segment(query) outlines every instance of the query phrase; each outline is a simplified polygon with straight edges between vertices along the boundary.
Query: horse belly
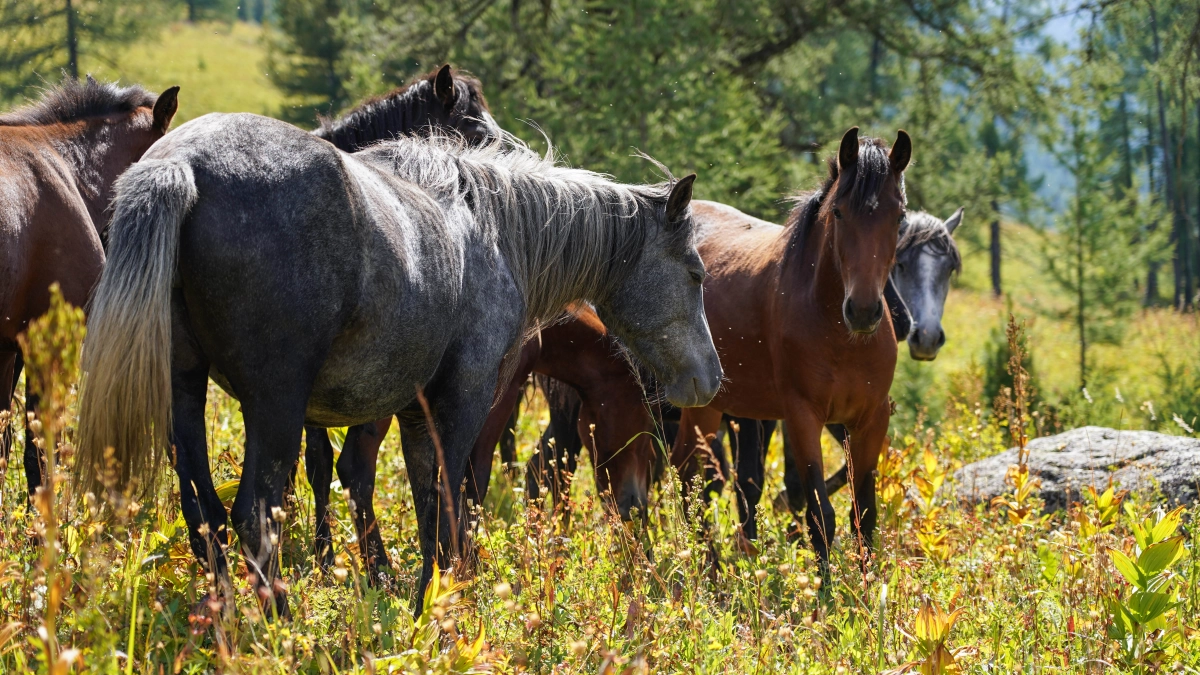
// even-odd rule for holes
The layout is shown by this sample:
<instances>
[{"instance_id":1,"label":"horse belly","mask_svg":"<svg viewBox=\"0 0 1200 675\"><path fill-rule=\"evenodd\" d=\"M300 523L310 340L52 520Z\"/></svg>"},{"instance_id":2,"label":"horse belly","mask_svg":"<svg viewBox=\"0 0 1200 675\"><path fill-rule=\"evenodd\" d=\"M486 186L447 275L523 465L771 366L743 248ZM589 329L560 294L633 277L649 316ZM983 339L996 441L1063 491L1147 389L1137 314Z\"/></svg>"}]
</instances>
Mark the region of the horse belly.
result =
<instances>
[{"instance_id":1,"label":"horse belly","mask_svg":"<svg viewBox=\"0 0 1200 675\"><path fill-rule=\"evenodd\" d=\"M413 402L417 391L433 378L450 339L451 316L447 312L410 311L382 317L368 325L339 335L316 379L306 413L308 422L320 426L344 426L366 422L394 415Z\"/></svg>"}]
</instances>

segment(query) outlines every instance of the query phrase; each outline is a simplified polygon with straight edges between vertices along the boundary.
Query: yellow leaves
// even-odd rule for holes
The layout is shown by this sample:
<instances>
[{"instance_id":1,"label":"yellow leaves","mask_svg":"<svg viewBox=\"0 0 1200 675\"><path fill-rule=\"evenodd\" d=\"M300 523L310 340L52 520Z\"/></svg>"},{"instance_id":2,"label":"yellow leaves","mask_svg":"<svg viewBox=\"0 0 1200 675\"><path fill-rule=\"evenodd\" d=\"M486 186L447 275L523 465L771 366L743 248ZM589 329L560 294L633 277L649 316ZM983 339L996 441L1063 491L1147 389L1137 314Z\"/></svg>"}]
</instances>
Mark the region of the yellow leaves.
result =
<instances>
[{"instance_id":1,"label":"yellow leaves","mask_svg":"<svg viewBox=\"0 0 1200 675\"><path fill-rule=\"evenodd\" d=\"M914 634L920 643L921 647L932 653L933 647L942 646L948 638L951 629L963 610L960 608L947 612L931 600L927 600L918 613L914 623Z\"/></svg>"},{"instance_id":2,"label":"yellow leaves","mask_svg":"<svg viewBox=\"0 0 1200 675\"><path fill-rule=\"evenodd\" d=\"M1014 525L1021 526L1030 524L1033 515L1039 503L1036 497L1036 490L1040 485L1040 481L1030 476L1028 464L1021 463L1016 465L1010 465L1006 473L1005 480L1012 490L991 500L991 506L1004 506L1009 522Z\"/></svg>"},{"instance_id":3,"label":"yellow leaves","mask_svg":"<svg viewBox=\"0 0 1200 675\"><path fill-rule=\"evenodd\" d=\"M950 649L947 644L952 628L964 610L955 606L958 596L957 592L949 604L951 609L947 611L931 599L926 599L914 620L912 636L916 641L916 648L919 658L892 670L886 671L883 675L899 675L916 671L924 675L956 675L962 672L962 668L958 661L961 657L974 652L973 648Z\"/></svg>"}]
</instances>

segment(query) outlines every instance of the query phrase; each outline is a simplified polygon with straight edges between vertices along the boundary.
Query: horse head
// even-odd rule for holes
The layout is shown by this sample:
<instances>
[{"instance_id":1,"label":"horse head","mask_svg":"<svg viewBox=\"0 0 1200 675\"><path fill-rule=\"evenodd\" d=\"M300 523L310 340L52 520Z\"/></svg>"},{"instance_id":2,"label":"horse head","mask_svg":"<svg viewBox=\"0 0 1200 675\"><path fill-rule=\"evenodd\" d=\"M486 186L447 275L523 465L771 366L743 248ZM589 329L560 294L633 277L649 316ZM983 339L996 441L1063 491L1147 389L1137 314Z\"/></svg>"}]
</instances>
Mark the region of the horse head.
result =
<instances>
[{"instance_id":1,"label":"horse head","mask_svg":"<svg viewBox=\"0 0 1200 675\"><path fill-rule=\"evenodd\" d=\"M961 269L961 258L951 235L961 223L964 209L960 208L945 222L929 214L921 212L912 214L906 219L897 248L897 258L892 278L900 295L904 300L913 318L914 328L908 337L910 355L914 360L929 361L935 359L946 338L941 321L952 274Z\"/></svg>"},{"instance_id":2,"label":"horse head","mask_svg":"<svg viewBox=\"0 0 1200 675\"><path fill-rule=\"evenodd\" d=\"M456 75L447 63L428 78L437 104L431 106L432 124L437 126L455 129L471 144L480 144L501 136L501 129L492 117L482 91L482 86L479 80L472 76L460 73Z\"/></svg>"},{"instance_id":3,"label":"horse head","mask_svg":"<svg viewBox=\"0 0 1200 675\"><path fill-rule=\"evenodd\" d=\"M705 278L705 268L694 243L694 226L690 205L695 174L674 181L666 199L661 201L654 216L656 231L646 238L639 254L639 261L604 300L595 303L600 318L654 374L663 385L667 400L678 407L703 406L714 398L720 386L722 370L712 339L704 310L702 285Z\"/></svg>"},{"instance_id":4,"label":"horse head","mask_svg":"<svg viewBox=\"0 0 1200 675\"><path fill-rule=\"evenodd\" d=\"M836 162L836 178L822 207L821 217L831 229L834 254L844 287L842 310L844 321L852 333L869 335L875 333L884 315L883 289L894 261L900 223L905 213L903 173L911 157L911 140L906 132L899 130L897 141L888 153L884 141L877 139L858 139L858 127L853 127L843 136Z\"/></svg>"}]
</instances>

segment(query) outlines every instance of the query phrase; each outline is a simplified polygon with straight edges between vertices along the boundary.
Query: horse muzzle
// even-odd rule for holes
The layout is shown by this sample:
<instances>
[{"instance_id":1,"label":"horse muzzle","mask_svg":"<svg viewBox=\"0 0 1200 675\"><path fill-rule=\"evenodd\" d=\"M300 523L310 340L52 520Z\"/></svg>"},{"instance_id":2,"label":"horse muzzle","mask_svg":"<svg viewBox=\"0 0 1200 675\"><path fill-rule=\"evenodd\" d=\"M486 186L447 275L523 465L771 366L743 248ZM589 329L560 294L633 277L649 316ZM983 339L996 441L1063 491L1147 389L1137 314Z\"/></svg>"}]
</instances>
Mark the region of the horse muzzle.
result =
<instances>
[{"instance_id":1,"label":"horse muzzle","mask_svg":"<svg viewBox=\"0 0 1200 675\"><path fill-rule=\"evenodd\" d=\"M862 305L855 303L851 297L847 297L844 302L843 309L843 317L850 331L857 334L871 335L876 332L882 320L884 312L884 304L882 299L876 299L874 303L869 303Z\"/></svg>"},{"instance_id":2,"label":"horse muzzle","mask_svg":"<svg viewBox=\"0 0 1200 675\"><path fill-rule=\"evenodd\" d=\"M666 386L664 392L668 402L679 408L692 407L701 407L710 403L719 391L723 375L723 371L714 352L711 363L699 364L695 367L687 369Z\"/></svg>"},{"instance_id":3,"label":"horse muzzle","mask_svg":"<svg viewBox=\"0 0 1200 675\"><path fill-rule=\"evenodd\" d=\"M912 333L908 340L911 358L920 361L930 361L935 360L941 347L945 344L946 340L945 332L940 325L933 329L919 328Z\"/></svg>"}]
</instances>

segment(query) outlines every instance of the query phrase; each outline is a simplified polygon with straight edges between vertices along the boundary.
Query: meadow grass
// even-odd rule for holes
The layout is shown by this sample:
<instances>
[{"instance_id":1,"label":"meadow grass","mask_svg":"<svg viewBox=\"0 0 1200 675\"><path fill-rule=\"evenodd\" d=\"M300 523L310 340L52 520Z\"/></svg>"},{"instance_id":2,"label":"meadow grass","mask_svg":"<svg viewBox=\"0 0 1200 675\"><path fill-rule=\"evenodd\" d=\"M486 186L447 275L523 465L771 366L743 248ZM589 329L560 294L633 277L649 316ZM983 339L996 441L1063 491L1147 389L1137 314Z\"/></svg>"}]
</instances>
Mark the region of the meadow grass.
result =
<instances>
[{"instance_id":1,"label":"meadow grass","mask_svg":"<svg viewBox=\"0 0 1200 675\"><path fill-rule=\"evenodd\" d=\"M124 83L136 83L157 92L173 85L180 85L179 109L174 121L175 126L209 112L248 112L271 116L277 115L285 98L267 77L262 29L259 25L240 21L232 23L212 22L178 22L167 25L159 35L149 37L116 55L115 64L100 65L90 71L99 79L118 79Z\"/></svg>"},{"instance_id":2,"label":"meadow grass","mask_svg":"<svg viewBox=\"0 0 1200 675\"><path fill-rule=\"evenodd\" d=\"M861 548L846 534L847 494L834 498L840 522L829 578L823 584L808 546L790 541L791 516L765 499L756 558L733 546L736 517L728 495L707 505L713 528L699 528L702 501L685 507L671 472L657 488L646 520L627 528L606 512L585 459L572 486L571 508L556 512L549 503L532 503L498 465L487 503L476 513L480 561L473 575L435 587L414 623L412 590L419 562L410 494L395 430L384 440L376 499L380 523L394 568L390 591L367 587L341 487L334 484L336 566L326 575L313 566L311 494L302 478L288 507L281 555L294 615L291 621L270 621L258 610L237 551L230 551L238 597L235 617L212 625L192 612L209 585L192 559L174 490L138 503L117 494L96 498L71 496L65 483L28 506L18 444L0 483L0 672L197 673L307 673L450 672L627 673L1062 672L1067 673L1200 672L1200 559L1192 555L1200 534L1170 519L1200 515L1200 506L1167 515L1146 496L1130 496L1116 506L1102 493L1065 513L1041 515L1036 498L1015 472L1004 504L964 504L949 496L955 466L1009 445L1008 420L986 413L984 405L959 402L935 425L896 431L880 473L880 528L876 558L862 565ZM212 386L208 422L211 464L218 485L237 478L242 450L242 428L237 403ZM49 358L62 411L39 428L46 439L58 423L70 431L74 371ZM528 457L547 419L544 401L534 392L517 429L520 457ZM1141 611L1145 594L1134 582L1153 585L1166 611L1133 627L1123 640L1115 631L1123 612ZM1161 569L1131 573L1112 551L1123 551L1140 565L1153 545L1170 553ZM768 496L782 484L779 441L768 453ZM81 332L62 319L56 333L58 345L74 344ZM707 556L710 545L722 562L714 569ZM64 463L72 457L69 442L59 448ZM841 460L830 443L826 461ZM1161 520L1157 539L1145 539Z\"/></svg>"}]
</instances>

